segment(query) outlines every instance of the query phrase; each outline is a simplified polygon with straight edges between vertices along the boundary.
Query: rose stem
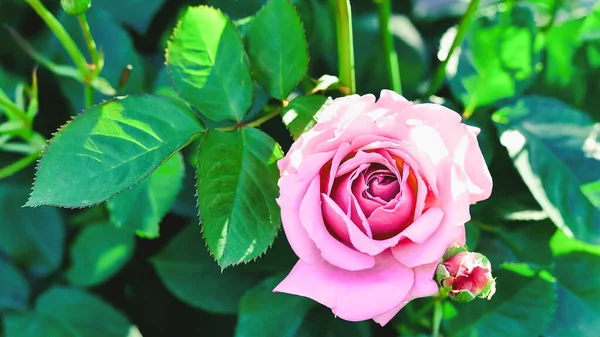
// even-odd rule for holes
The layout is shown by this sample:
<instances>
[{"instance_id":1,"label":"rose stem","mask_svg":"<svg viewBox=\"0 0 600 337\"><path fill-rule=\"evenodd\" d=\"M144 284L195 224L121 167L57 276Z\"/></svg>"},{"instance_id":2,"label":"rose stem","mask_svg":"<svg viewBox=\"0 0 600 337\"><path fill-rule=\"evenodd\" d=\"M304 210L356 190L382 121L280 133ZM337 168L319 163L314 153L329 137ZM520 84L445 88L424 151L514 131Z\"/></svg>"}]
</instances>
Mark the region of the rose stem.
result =
<instances>
[{"instance_id":1,"label":"rose stem","mask_svg":"<svg viewBox=\"0 0 600 337\"><path fill-rule=\"evenodd\" d=\"M45 22L59 40L81 73L84 79L84 82L89 79L91 72L85 58L73 40L65 29L57 19L44 6L39 0L26 0L37 13Z\"/></svg>"},{"instance_id":2,"label":"rose stem","mask_svg":"<svg viewBox=\"0 0 600 337\"><path fill-rule=\"evenodd\" d=\"M402 94L401 78L400 73L397 54L394 48L393 38L390 29L391 5L391 0L374 0L375 4L376 4L379 18L379 26L380 36L386 60L386 66L390 77L391 89L397 93Z\"/></svg>"},{"instance_id":3,"label":"rose stem","mask_svg":"<svg viewBox=\"0 0 600 337\"><path fill-rule=\"evenodd\" d=\"M91 57L93 66L93 77L95 77L100 73L102 65L102 60L98 52L96 45L91 33L90 27L85 14L80 14L78 18ZM94 98L94 91L92 86L85 84L85 103L87 109L93 105Z\"/></svg>"},{"instance_id":4,"label":"rose stem","mask_svg":"<svg viewBox=\"0 0 600 337\"><path fill-rule=\"evenodd\" d=\"M337 40L338 53L339 73L340 82L349 88L349 94L354 94L356 91L354 55L352 28L351 8L349 0L329 0L330 7L335 17Z\"/></svg>"},{"instance_id":5,"label":"rose stem","mask_svg":"<svg viewBox=\"0 0 600 337\"><path fill-rule=\"evenodd\" d=\"M442 61L436 70L435 74L427 92L425 97L428 97L436 93L440 86L445 76L447 63L455 50L462 42L471 23L475 13L476 13L479 6L480 0L471 0L468 7L459 24L458 29L450 48L446 56Z\"/></svg>"}]
</instances>

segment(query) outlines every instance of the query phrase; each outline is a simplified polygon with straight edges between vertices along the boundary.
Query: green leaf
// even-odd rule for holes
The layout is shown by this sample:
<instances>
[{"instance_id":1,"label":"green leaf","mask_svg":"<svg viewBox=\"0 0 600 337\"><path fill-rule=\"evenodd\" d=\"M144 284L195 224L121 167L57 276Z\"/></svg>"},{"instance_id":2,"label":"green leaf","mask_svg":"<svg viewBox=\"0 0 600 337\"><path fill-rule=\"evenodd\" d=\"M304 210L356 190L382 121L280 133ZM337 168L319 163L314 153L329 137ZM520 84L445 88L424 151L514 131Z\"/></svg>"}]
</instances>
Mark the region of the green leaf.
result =
<instances>
[{"instance_id":1,"label":"green leaf","mask_svg":"<svg viewBox=\"0 0 600 337\"><path fill-rule=\"evenodd\" d=\"M127 231L115 228L107 224L96 224L85 226L73 243L70 251L71 261L71 265L66 274L67 280L72 284L84 287L94 286L104 282L118 272L128 261L132 256L135 246L134 236Z\"/></svg>"},{"instance_id":2,"label":"green leaf","mask_svg":"<svg viewBox=\"0 0 600 337\"><path fill-rule=\"evenodd\" d=\"M205 246L201 244L203 240L199 227L195 225L184 228L162 251L152 257L150 261L156 270L160 278L171 293L184 302L207 311L224 314L233 314L237 312L240 300L245 291L252 287L261 280L264 274L258 273L249 273L246 267L242 266L221 271L209 254Z\"/></svg>"},{"instance_id":3,"label":"green leaf","mask_svg":"<svg viewBox=\"0 0 600 337\"><path fill-rule=\"evenodd\" d=\"M589 89L587 78L589 70L587 69L585 57L580 48L582 43L578 37L578 33L584 19L579 18L575 20L570 20L554 26L548 30L545 42L545 58L544 67L533 89L535 93L555 97L575 106L582 106L586 98Z\"/></svg>"},{"instance_id":4,"label":"green leaf","mask_svg":"<svg viewBox=\"0 0 600 337\"><path fill-rule=\"evenodd\" d=\"M536 65L539 59L539 53L535 44L535 40L537 31L531 10L515 4L512 9L497 13L493 16L483 16L473 22L460 48L460 52L455 52L447 68L447 73L451 90L456 97L470 110L521 94L531 83L536 71Z\"/></svg>"},{"instance_id":5,"label":"green leaf","mask_svg":"<svg viewBox=\"0 0 600 337\"><path fill-rule=\"evenodd\" d=\"M597 3L594 7L593 11L587 16L583 22L579 32L579 38L584 41L592 41L600 39L600 3Z\"/></svg>"},{"instance_id":6,"label":"green leaf","mask_svg":"<svg viewBox=\"0 0 600 337\"><path fill-rule=\"evenodd\" d=\"M215 121L220 121L226 119L240 121L252 105L253 93L253 84L241 38L232 22L220 11L209 6L190 7L174 31L173 36L168 45L166 60L175 89L181 97L200 110L202 114Z\"/></svg>"},{"instance_id":7,"label":"green leaf","mask_svg":"<svg viewBox=\"0 0 600 337\"><path fill-rule=\"evenodd\" d=\"M600 293L598 289L600 282L600 255L583 252L573 252L557 257L556 265L553 273L557 281L558 305L556 314L545 335L551 336L569 336L596 337L600 328Z\"/></svg>"},{"instance_id":8,"label":"green leaf","mask_svg":"<svg viewBox=\"0 0 600 337\"><path fill-rule=\"evenodd\" d=\"M40 161L32 195L26 205L33 206L46 204L67 207L85 207L101 202L130 187L147 177L170 156L193 140L203 129L186 104L171 98L147 95L141 95L117 99L89 109L62 128L51 141L43 157Z\"/></svg>"},{"instance_id":9,"label":"green leaf","mask_svg":"<svg viewBox=\"0 0 600 337\"><path fill-rule=\"evenodd\" d=\"M117 195L113 198L107 201L107 207L110 213L110 222L119 228L123 228L135 233L142 237L149 238L155 238L159 236L159 225L162 219L167 213L175 201L181 187L185 170L184 165L183 157L180 153L176 153L148 177L136 186Z\"/></svg>"},{"instance_id":10,"label":"green leaf","mask_svg":"<svg viewBox=\"0 0 600 337\"><path fill-rule=\"evenodd\" d=\"M447 336L525 337L540 335L551 320L555 307L554 284L536 275L528 276L504 269L497 269L492 272L497 279L497 291L491 300L478 299L470 303L456 306L458 313L455 318L449 321L446 327Z\"/></svg>"},{"instance_id":11,"label":"green leaf","mask_svg":"<svg viewBox=\"0 0 600 337\"><path fill-rule=\"evenodd\" d=\"M41 295L36 304L35 313L43 319L51 319L60 323L75 336L82 337L132 337L136 336L137 328L131 325L125 315L115 309L110 305L94 295L85 292L79 289L56 286Z\"/></svg>"},{"instance_id":12,"label":"green leaf","mask_svg":"<svg viewBox=\"0 0 600 337\"><path fill-rule=\"evenodd\" d=\"M49 207L29 208L22 208L23 203L28 199L29 188L25 186L18 186L4 182L0 188L0 235L0 251L6 252L18 266L24 267L30 273L38 277L46 276L59 267L62 257L64 237L64 229L61 217L57 209Z\"/></svg>"},{"instance_id":13,"label":"green leaf","mask_svg":"<svg viewBox=\"0 0 600 337\"><path fill-rule=\"evenodd\" d=\"M216 260L222 268L232 265L252 260L264 253L273 242L281 225L280 218L280 210L276 202L279 191L277 183L280 174L275 162L283 157L280 146L268 135L257 129L244 128L234 132L209 131L199 146L197 171L198 205L201 215L204 234L209 248Z\"/></svg>"},{"instance_id":14,"label":"green leaf","mask_svg":"<svg viewBox=\"0 0 600 337\"><path fill-rule=\"evenodd\" d=\"M556 231L556 228L551 221L534 221L530 222L517 222L509 225L496 227L498 230L497 235L501 237L504 242L509 244L513 254L521 261L547 266L553 263L552 253L548 243Z\"/></svg>"},{"instance_id":15,"label":"green leaf","mask_svg":"<svg viewBox=\"0 0 600 337\"><path fill-rule=\"evenodd\" d=\"M583 252L591 254L600 256L600 246L584 243L584 242L567 237L562 231L557 231L552 237L549 244L553 255L558 256L565 255L574 252Z\"/></svg>"},{"instance_id":16,"label":"green leaf","mask_svg":"<svg viewBox=\"0 0 600 337\"><path fill-rule=\"evenodd\" d=\"M119 23L128 25L135 29L138 33L142 33L146 32L152 21L166 1L167 0L129 0L125 1L117 0L103 0L94 2L94 10L99 7L112 14Z\"/></svg>"},{"instance_id":17,"label":"green leaf","mask_svg":"<svg viewBox=\"0 0 600 337\"><path fill-rule=\"evenodd\" d=\"M247 41L248 55L251 61L253 73L258 83L273 97L283 100L287 97L303 78L308 68L308 48L303 26L295 7L287 0L270 0L256 15L252 20L246 36Z\"/></svg>"},{"instance_id":18,"label":"green leaf","mask_svg":"<svg viewBox=\"0 0 600 337\"><path fill-rule=\"evenodd\" d=\"M297 332L292 336L297 337L345 337L349 336L356 337L370 337L372 336L370 324L366 321L360 322L353 322L345 321L334 316L329 308L319 305L309 311Z\"/></svg>"},{"instance_id":19,"label":"green leaf","mask_svg":"<svg viewBox=\"0 0 600 337\"><path fill-rule=\"evenodd\" d=\"M327 106L328 99L325 96L315 95L309 96L300 96L291 101L288 105L282 112L282 119L295 141L301 135L312 128L317 122L315 118L320 111Z\"/></svg>"},{"instance_id":20,"label":"green leaf","mask_svg":"<svg viewBox=\"0 0 600 337\"><path fill-rule=\"evenodd\" d=\"M64 324L51 318L38 315L28 312L29 313L17 314L9 314L5 316L3 321L4 325L5 336L10 337L81 337L81 336Z\"/></svg>"},{"instance_id":21,"label":"green leaf","mask_svg":"<svg viewBox=\"0 0 600 337\"><path fill-rule=\"evenodd\" d=\"M6 310L24 310L27 308L30 291L27 281L20 271L9 261L0 258L0 284L3 286L0 286L0 312Z\"/></svg>"},{"instance_id":22,"label":"green leaf","mask_svg":"<svg viewBox=\"0 0 600 337\"><path fill-rule=\"evenodd\" d=\"M493 117L499 132L501 142L507 149L515 166L535 198L558 227L570 236L589 243L600 243L600 210L592 202L596 197L598 190L588 186L596 186L600 167L595 144L600 131L588 116L556 100L532 96L522 99L494 113Z\"/></svg>"},{"instance_id":23,"label":"green leaf","mask_svg":"<svg viewBox=\"0 0 600 337\"><path fill-rule=\"evenodd\" d=\"M257 336L268 337L291 337L295 336L309 311L312 307L316 306L316 302L310 300L306 298L282 293L274 293L273 290L284 277L278 276L267 279L246 293L242 299L240 306L238 319L236 328L235 337L253 337Z\"/></svg>"}]
</instances>

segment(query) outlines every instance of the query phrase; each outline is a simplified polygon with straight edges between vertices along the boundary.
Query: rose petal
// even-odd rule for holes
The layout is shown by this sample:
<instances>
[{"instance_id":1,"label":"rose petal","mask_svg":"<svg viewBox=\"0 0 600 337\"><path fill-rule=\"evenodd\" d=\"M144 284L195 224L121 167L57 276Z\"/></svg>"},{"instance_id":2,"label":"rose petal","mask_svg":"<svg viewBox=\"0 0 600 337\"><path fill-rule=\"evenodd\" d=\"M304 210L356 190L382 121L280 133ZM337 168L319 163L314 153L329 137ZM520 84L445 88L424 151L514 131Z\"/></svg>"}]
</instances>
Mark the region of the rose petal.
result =
<instances>
[{"instance_id":1,"label":"rose petal","mask_svg":"<svg viewBox=\"0 0 600 337\"><path fill-rule=\"evenodd\" d=\"M440 210L436 208L431 208L421 216L414 221L406 230L390 238L383 240L374 240L364 235L363 233L348 226L348 230L351 242L354 247L361 252L374 256L389 248L393 251L397 245L402 245L411 243L413 241L405 240L399 244L400 240L404 238L412 240L413 238L419 240L427 237L431 235L432 230L435 231L441 223L435 220L441 220L440 214ZM432 214L428 214L430 210ZM422 232L418 230L422 228Z\"/></svg>"},{"instance_id":2,"label":"rose petal","mask_svg":"<svg viewBox=\"0 0 600 337\"><path fill-rule=\"evenodd\" d=\"M334 267L326 263L311 265L300 260L285 279L273 291L282 292L307 297L331 308L334 314L345 320L352 321L360 321L370 319L388 312L398 306L404 299L413 285L414 279L413 271L399 263L387 252L377 257L377 263L372 269L352 272Z\"/></svg>"},{"instance_id":3,"label":"rose petal","mask_svg":"<svg viewBox=\"0 0 600 337\"><path fill-rule=\"evenodd\" d=\"M324 192L321 196L321 203L323 212L327 225L345 242L349 244L351 243L349 233L350 228L356 228L361 231L365 235L367 235L367 230L361 221L359 224L354 223L342 210L339 205L328 196Z\"/></svg>"},{"instance_id":4,"label":"rose petal","mask_svg":"<svg viewBox=\"0 0 600 337\"><path fill-rule=\"evenodd\" d=\"M439 260L446 250L452 243L463 244L465 240L464 225L458 225L448 222L445 217L437 230L426 240L421 243L413 242L409 240L405 240L391 249L394 256L400 263L412 268L421 265L435 262Z\"/></svg>"},{"instance_id":5,"label":"rose petal","mask_svg":"<svg viewBox=\"0 0 600 337\"><path fill-rule=\"evenodd\" d=\"M418 298L431 296L437 293L439 289L437 283L432 279L438 262L432 264L420 266L413 269L414 275L414 283L409 293L401 304L388 312L373 318L373 320L382 326L386 325L406 304L415 299Z\"/></svg>"},{"instance_id":6,"label":"rose petal","mask_svg":"<svg viewBox=\"0 0 600 337\"><path fill-rule=\"evenodd\" d=\"M472 204L490 197L492 190L492 179L479 146L476 136L473 131L469 131L461 140L455 152L455 162L459 164L463 169L466 175L470 197L470 203Z\"/></svg>"},{"instance_id":7,"label":"rose petal","mask_svg":"<svg viewBox=\"0 0 600 337\"><path fill-rule=\"evenodd\" d=\"M430 208L419 217L409 226L401 233L403 236L409 238L412 242L419 243L423 242L437 230L441 223L444 215L442 209L435 207Z\"/></svg>"},{"instance_id":8,"label":"rose petal","mask_svg":"<svg viewBox=\"0 0 600 337\"><path fill-rule=\"evenodd\" d=\"M282 215L281 219L286 236L291 247L299 258L309 263L315 263L322 259L320 250L316 246L302 225L297 211L302 200L302 196L305 195L309 185L298 180L298 175L283 176L279 181L279 185L281 194L277 201L280 206Z\"/></svg>"},{"instance_id":9,"label":"rose petal","mask_svg":"<svg viewBox=\"0 0 600 337\"><path fill-rule=\"evenodd\" d=\"M413 103L412 103L402 96L395 92L390 90L385 89L381 91L380 96L376 103L377 106L388 109L395 113L397 113L405 108L413 106Z\"/></svg>"},{"instance_id":10,"label":"rose petal","mask_svg":"<svg viewBox=\"0 0 600 337\"><path fill-rule=\"evenodd\" d=\"M321 256L330 263L338 267L348 270L360 270L370 268L375 264L375 259L371 256L359 252L345 245L332 236L328 231L324 223L321 207L321 199L319 178L317 176L311 183L300 205L299 209L292 211L300 214L300 222L310 237L321 252Z\"/></svg>"}]
</instances>

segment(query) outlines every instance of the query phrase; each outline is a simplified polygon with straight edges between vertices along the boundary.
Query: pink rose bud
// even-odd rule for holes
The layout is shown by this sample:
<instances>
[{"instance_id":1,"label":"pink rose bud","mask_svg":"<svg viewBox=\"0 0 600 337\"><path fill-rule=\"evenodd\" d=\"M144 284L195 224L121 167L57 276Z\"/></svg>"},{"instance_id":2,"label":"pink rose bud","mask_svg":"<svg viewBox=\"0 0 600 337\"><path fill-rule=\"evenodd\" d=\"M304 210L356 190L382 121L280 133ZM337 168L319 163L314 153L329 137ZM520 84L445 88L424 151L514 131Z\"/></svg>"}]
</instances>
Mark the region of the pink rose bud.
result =
<instances>
[{"instance_id":1,"label":"pink rose bud","mask_svg":"<svg viewBox=\"0 0 600 337\"><path fill-rule=\"evenodd\" d=\"M452 245L443 257L444 261L438 265L436 273L436 278L441 287L447 290L451 299L457 302L469 302L477 297L487 299L491 299L495 291L495 280L492 276L491 269L491 265L488 259L482 254L473 252L468 252L465 246Z\"/></svg>"}]
</instances>

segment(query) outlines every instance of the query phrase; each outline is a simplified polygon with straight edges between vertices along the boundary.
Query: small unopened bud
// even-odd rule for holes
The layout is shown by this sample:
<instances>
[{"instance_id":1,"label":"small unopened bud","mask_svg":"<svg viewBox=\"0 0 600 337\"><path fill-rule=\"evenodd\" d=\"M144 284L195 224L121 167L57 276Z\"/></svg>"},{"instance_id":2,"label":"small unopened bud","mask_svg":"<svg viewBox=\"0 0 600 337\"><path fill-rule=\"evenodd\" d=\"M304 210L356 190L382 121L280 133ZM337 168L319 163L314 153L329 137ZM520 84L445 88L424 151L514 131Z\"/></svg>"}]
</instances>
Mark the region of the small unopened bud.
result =
<instances>
[{"instance_id":1,"label":"small unopened bud","mask_svg":"<svg viewBox=\"0 0 600 337\"><path fill-rule=\"evenodd\" d=\"M63 9L67 14L77 16L83 14L90 8L91 4L91 0L61 0L61 6Z\"/></svg>"},{"instance_id":2,"label":"small unopened bud","mask_svg":"<svg viewBox=\"0 0 600 337\"><path fill-rule=\"evenodd\" d=\"M472 252L468 252L466 247L462 246L452 245L443 257L444 261L438 265L436 273L436 278L441 287L448 291L450 298L457 302L469 302L477 297L487 299L491 299L495 291L495 280L492 276L492 271L490 262L485 256L479 253Z\"/></svg>"}]
</instances>

